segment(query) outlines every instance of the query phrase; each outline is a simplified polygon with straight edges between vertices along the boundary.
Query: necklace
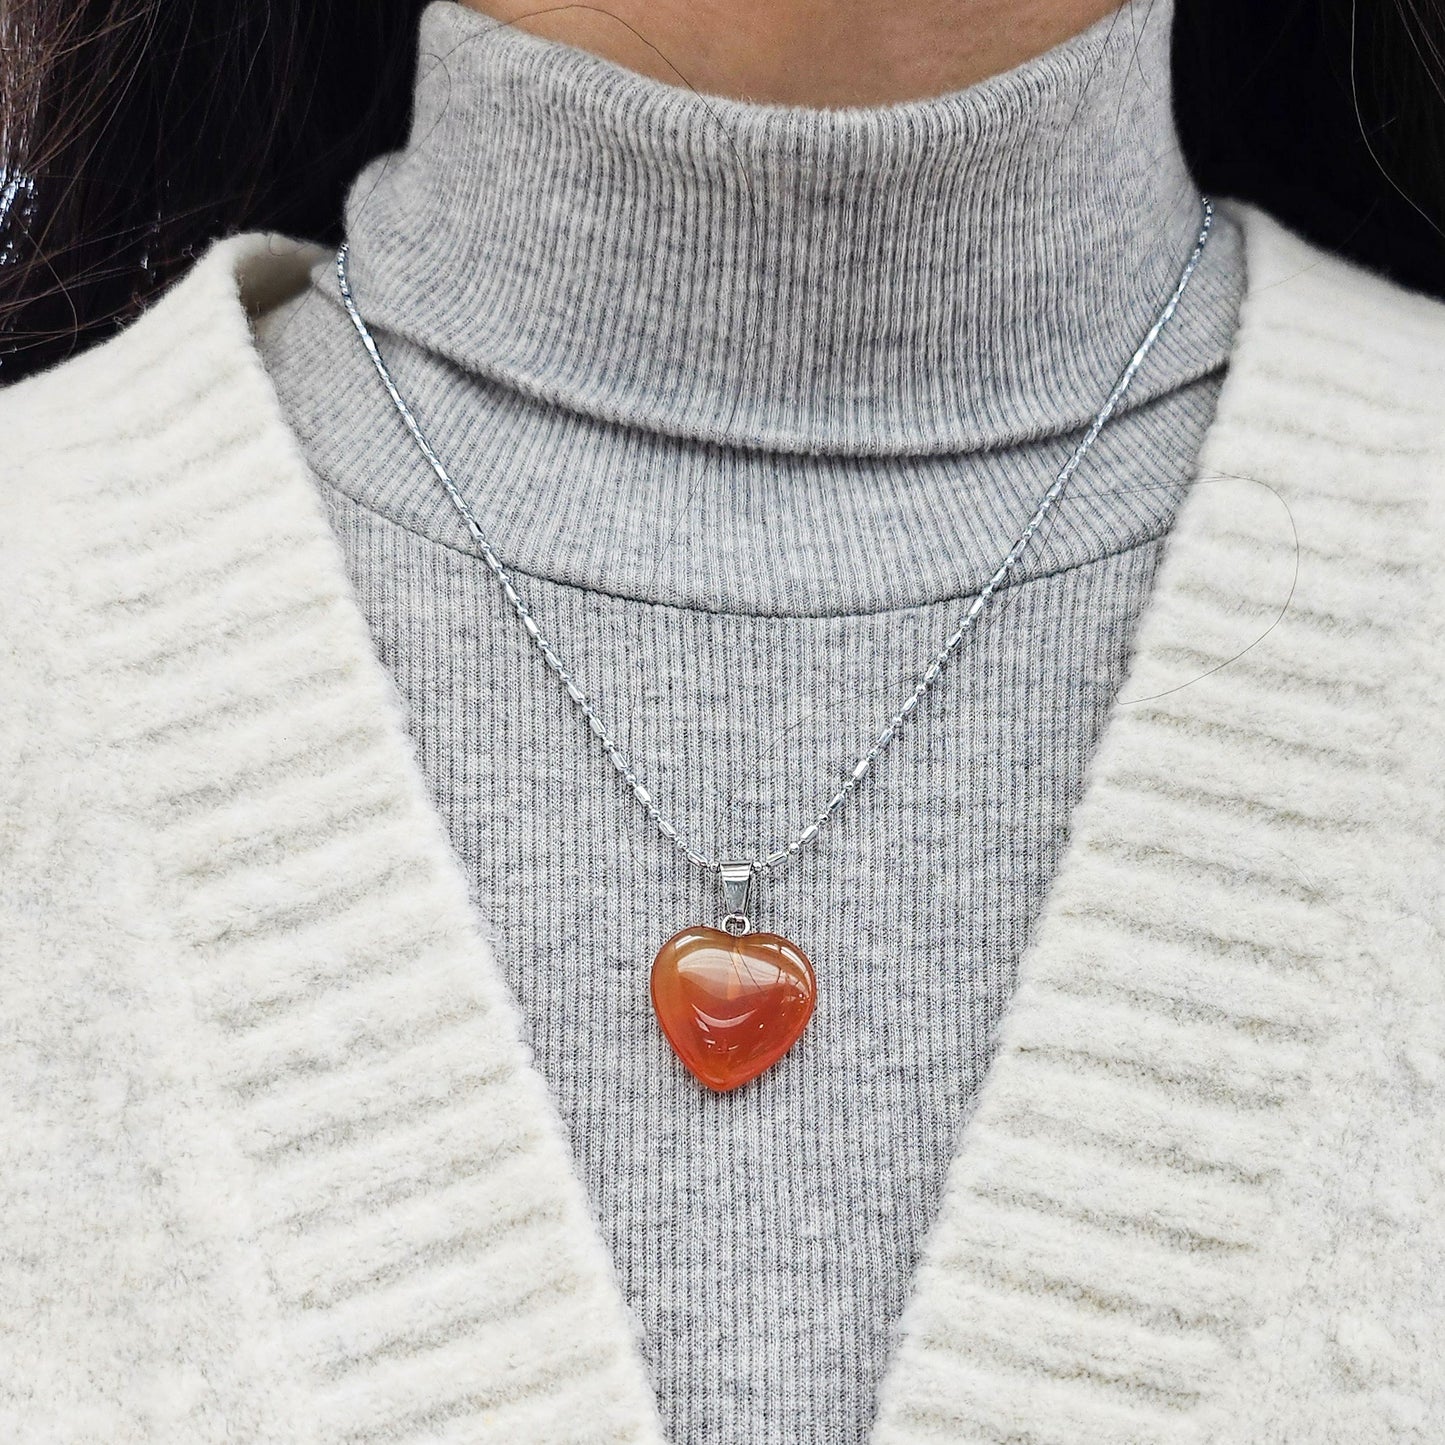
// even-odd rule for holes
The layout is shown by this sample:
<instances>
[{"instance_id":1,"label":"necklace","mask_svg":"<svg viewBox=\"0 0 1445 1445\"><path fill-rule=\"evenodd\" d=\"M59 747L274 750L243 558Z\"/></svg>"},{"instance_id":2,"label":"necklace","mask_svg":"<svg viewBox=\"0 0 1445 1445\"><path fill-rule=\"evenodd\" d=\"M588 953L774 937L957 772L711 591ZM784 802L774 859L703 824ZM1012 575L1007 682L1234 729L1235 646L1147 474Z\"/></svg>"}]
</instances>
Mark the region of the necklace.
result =
<instances>
[{"instance_id":1,"label":"necklace","mask_svg":"<svg viewBox=\"0 0 1445 1445\"><path fill-rule=\"evenodd\" d=\"M349 283L347 243L336 254L336 273L344 307L391 401L471 535L510 608L578 710L606 756L648 818L689 863L715 874L721 885L724 911L718 927L694 924L673 935L659 948L650 973L650 995L662 1032L681 1062L700 1082L719 1093L734 1089L758 1076L785 1055L803 1034L815 1005L817 986L813 966L802 949L781 934L752 931L749 909L755 881L811 843L862 782L878 755L890 744L928 693L995 593L1007 582L1028 546L1119 405L1141 365L1173 315L1201 259L1212 228L1214 209L1209 196L1202 196L1202 220L1194 245L1173 289L1073 452L1061 467L999 565L966 608L956 629L938 648L903 701L814 818L780 847L754 858L711 858L689 845L659 808L527 605L398 388L356 303Z\"/></svg>"}]
</instances>

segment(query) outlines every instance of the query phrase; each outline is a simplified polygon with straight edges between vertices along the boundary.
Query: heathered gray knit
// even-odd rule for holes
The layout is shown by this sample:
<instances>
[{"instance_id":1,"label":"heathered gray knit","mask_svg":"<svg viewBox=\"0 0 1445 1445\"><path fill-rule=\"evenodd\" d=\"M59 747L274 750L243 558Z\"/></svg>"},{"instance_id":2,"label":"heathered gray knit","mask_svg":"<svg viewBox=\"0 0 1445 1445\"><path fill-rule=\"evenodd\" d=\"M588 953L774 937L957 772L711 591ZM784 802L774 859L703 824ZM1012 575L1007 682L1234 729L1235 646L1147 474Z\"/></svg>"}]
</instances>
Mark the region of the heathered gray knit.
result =
<instances>
[{"instance_id":1,"label":"heathered gray knit","mask_svg":"<svg viewBox=\"0 0 1445 1445\"><path fill-rule=\"evenodd\" d=\"M664 810L702 851L755 855L779 845L808 819L874 734L1030 513L1172 285L1200 216L1170 117L1167 0L1141 0L1019 70L953 95L887 108L828 113L700 97L442 2L425 11L414 132L407 149L362 173L347 208L354 288L401 384L529 600ZM805 1039L774 1071L733 1095L707 1094L674 1061L651 1018L646 973L657 945L683 925L721 916L714 880L686 865L644 819L500 599L465 531L395 417L338 305L330 268L265 330L263 352L326 498L378 648L407 705L417 748L510 980L640 1330L675 1445L850 1445L863 1439L913 1271L1103 718L1120 685L1134 626L1217 395L1244 278L1238 235L1223 219L1181 310L1047 529L923 709L818 843L765 882L755 923L796 938L817 966L821 1003Z\"/></svg>"}]
</instances>

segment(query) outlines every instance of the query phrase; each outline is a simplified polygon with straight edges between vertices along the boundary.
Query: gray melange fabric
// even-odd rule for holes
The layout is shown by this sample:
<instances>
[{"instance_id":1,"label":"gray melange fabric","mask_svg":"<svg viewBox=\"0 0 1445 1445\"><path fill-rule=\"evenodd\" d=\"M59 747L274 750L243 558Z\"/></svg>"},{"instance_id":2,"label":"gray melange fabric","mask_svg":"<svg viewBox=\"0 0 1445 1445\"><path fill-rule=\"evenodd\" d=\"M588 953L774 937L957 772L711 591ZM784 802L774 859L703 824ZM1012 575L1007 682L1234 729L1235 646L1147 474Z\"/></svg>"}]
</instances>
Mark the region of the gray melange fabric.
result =
<instances>
[{"instance_id":1,"label":"gray melange fabric","mask_svg":"<svg viewBox=\"0 0 1445 1445\"><path fill-rule=\"evenodd\" d=\"M1170 119L1167 2L1142 0L1019 70L958 93L899 106L832 113L701 97L441 2L427 9L412 141L357 179L348 210L355 289L405 390L538 614L664 809L702 850L756 855L799 829L860 753L1027 517L1171 287L1197 224L1199 207ZM263 352L324 493L378 647L406 702L419 754L498 949L645 1342L670 1439L700 1445L842 1445L865 1438L891 1337L1039 905L1222 377L1244 278L1238 234L1224 219L1178 316L1051 524L929 701L830 830L763 888L755 922L795 937L816 963L821 1003L806 1038L773 1072L730 1096L706 1093L673 1060L650 1015L646 974L657 945L683 925L720 917L715 882L686 865L642 817L517 625L382 393L338 304L330 267L265 329Z\"/></svg>"}]
</instances>

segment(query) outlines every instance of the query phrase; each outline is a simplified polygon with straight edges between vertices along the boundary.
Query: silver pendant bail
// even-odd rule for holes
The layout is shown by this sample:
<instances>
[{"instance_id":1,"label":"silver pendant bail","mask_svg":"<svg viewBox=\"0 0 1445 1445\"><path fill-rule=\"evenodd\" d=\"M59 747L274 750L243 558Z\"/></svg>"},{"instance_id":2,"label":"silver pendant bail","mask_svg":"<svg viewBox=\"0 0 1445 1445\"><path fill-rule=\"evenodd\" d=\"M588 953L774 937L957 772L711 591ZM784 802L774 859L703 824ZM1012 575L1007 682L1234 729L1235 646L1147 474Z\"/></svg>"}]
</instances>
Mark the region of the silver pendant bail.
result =
<instances>
[{"instance_id":1,"label":"silver pendant bail","mask_svg":"<svg viewBox=\"0 0 1445 1445\"><path fill-rule=\"evenodd\" d=\"M722 883L726 913L721 925L725 931L736 936L748 933L750 926L748 911L752 885L756 870L755 864L747 860L729 860L717 864Z\"/></svg>"}]
</instances>

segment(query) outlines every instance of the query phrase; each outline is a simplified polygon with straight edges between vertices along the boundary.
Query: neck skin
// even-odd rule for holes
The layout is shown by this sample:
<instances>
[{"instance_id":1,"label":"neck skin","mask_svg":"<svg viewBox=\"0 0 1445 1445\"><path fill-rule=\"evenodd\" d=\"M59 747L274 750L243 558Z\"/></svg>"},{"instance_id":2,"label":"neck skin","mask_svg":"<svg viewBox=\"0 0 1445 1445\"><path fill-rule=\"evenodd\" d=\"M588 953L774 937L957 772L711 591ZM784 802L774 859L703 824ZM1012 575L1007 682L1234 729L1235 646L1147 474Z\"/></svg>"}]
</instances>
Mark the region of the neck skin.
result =
<instances>
[{"instance_id":1,"label":"neck skin","mask_svg":"<svg viewBox=\"0 0 1445 1445\"><path fill-rule=\"evenodd\" d=\"M470 8L543 37L575 45L649 77L704 93L755 102L831 108L882 105L945 94L1012 68L1069 38L1118 7L1119 0L866 0L608 0L607 7L579 4L538 5L536 0L463 0Z\"/></svg>"}]
</instances>

